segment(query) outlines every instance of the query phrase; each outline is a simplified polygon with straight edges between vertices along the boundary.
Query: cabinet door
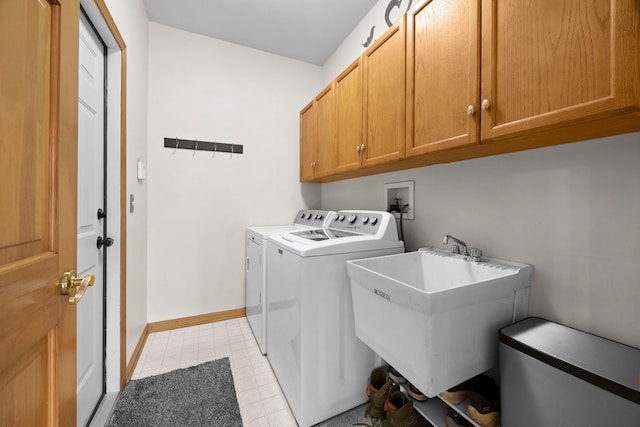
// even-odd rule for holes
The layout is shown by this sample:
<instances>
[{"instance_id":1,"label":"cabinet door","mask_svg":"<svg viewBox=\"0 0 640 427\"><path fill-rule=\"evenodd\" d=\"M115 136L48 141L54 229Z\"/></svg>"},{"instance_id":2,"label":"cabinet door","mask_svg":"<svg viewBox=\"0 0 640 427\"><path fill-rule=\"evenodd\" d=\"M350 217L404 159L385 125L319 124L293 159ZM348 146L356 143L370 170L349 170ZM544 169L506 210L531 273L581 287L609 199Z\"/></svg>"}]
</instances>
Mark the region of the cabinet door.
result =
<instances>
[{"instance_id":1,"label":"cabinet door","mask_svg":"<svg viewBox=\"0 0 640 427\"><path fill-rule=\"evenodd\" d=\"M405 68L405 27L403 18L386 31L362 56L364 81L364 140L363 165L367 166L384 163L404 157L405 139L405 83L406 79Z\"/></svg>"},{"instance_id":2,"label":"cabinet door","mask_svg":"<svg viewBox=\"0 0 640 427\"><path fill-rule=\"evenodd\" d=\"M305 182L313 181L314 175L314 170L313 165L315 160L316 140L316 127L314 103L312 100L300 113L300 181Z\"/></svg>"},{"instance_id":3,"label":"cabinet door","mask_svg":"<svg viewBox=\"0 0 640 427\"><path fill-rule=\"evenodd\" d=\"M479 0L460 1L456 0L432 0L407 15L407 157L479 142L480 119L478 110L479 92Z\"/></svg>"},{"instance_id":4,"label":"cabinet door","mask_svg":"<svg viewBox=\"0 0 640 427\"><path fill-rule=\"evenodd\" d=\"M329 175L332 171L335 146L334 106L334 95L333 86L330 85L317 96L315 101L316 117L316 141L317 145L316 150L316 161L314 169L314 175L317 178Z\"/></svg>"},{"instance_id":5,"label":"cabinet door","mask_svg":"<svg viewBox=\"0 0 640 427\"><path fill-rule=\"evenodd\" d=\"M362 140L363 107L362 98L362 70L360 58L335 79L335 121L336 131L335 172L341 172L355 169L360 166L360 155Z\"/></svg>"},{"instance_id":6,"label":"cabinet door","mask_svg":"<svg viewBox=\"0 0 640 427\"><path fill-rule=\"evenodd\" d=\"M585 123L638 109L638 29L638 0L538 0L534 2L482 0L482 139L488 140L560 127L577 123Z\"/></svg>"}]
</instances>

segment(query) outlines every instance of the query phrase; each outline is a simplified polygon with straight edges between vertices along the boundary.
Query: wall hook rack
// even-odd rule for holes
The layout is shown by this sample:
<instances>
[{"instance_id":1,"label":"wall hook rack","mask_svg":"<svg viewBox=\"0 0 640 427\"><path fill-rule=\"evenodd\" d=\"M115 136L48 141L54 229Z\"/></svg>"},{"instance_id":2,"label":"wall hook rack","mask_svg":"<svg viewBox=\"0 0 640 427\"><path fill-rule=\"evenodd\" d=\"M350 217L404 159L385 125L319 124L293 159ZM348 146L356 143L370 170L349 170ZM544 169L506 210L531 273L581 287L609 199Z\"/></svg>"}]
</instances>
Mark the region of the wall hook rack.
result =
<instances>
[{"instance_id":1,"label":"wall hook rack","mask_svg":"<svg viewBox=\"0 0 640 427\"><path fill-rule=\"evenodd\" d=\"M164 148L171 148L175 150L180 149L199 151L222 152L236 154L243 154L243 145L239 144L215 142L212 142L196 140L181 139L174 137L169 138L165 137L164 140Z\"/></svg>"}]
</instances>

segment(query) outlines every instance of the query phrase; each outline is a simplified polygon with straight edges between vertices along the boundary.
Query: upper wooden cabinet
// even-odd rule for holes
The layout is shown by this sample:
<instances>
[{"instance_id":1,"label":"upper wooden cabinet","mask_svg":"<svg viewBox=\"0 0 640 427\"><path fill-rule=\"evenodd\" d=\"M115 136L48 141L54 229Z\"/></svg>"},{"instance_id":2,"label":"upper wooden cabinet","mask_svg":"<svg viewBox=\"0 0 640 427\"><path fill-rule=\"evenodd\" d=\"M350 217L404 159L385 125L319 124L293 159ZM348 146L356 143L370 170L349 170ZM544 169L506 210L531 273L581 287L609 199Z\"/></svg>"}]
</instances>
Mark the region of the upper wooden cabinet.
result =
<instances>
[{"instance_id":1,"label":"upper wooden cabinet","mask_svg":"<svg viewBox=\"0 0 640 427\"><path fill-rule=\"evenodd\" d=\"M534 2L482 0L482 55L481 78L482 138L484 142L570 126L570 132L548 136L560 138L562 142L603 136L602 128L620 125L608 120L619 115L639 110L640 58L638 48L640 33L640 9L638 0L538 0ZM627 129L607 130L608 134L634 130L632 126Z\"/></svg>"},{"instance_id":2,"label":"upper wooden cabinet","mask_svg":"<svg viewBox=\"0 0 640 427\"><path fill-rule=\"evenodd\" d=\"M314 167L314 174L316 178L321 178L331 173L333 168L333 154L335 147L335 133L334 110L334 95L333 84L331 84L315 98L316 120L316 161Z\"/></svg>"},{"instance_id":3,"label":"upper wooden cabinet","mask_svg":"<svg viewBox=\"0 0 640 427\"><path fill-rule=\"evenodd\" d=\"M640 0L538 0L533 2L488 0L425 0L386 32L326 90L315 101L317 155L331 157L311 161L316 167L312 174L315 181L322 182L425 165L449 162L631 132L640 131ZM330 96L335 103L331 111L318 109L322 96Z\"/></svg>"},{"instance_id":4,"label":"upper wooden cabinet","mask_svg":"<svg viewBox=\"0 0 640 427\"><path fill-rule=\"evenodd\" d=\"M361 166L361 159L360 152L363 141L362 137L363 131L363 101L361 60L359 58L336 78L334 85L336 142L334 165L334 172L338 173L356 169Z\"/></svg>"},{"instance_id":5,"label":"upper wooden cabinet","mask_svg":"<svg viewBox=\"0 0 640 427\"><path fill-rule=\"evenodd\" d=\"M317 145L316 138L316 126L314 100L301 110L300 115L300 180L304 182L312 181L314 178L314 164L316 157L316 149Z\"/></svg>"},{"instance_id":6,"label":"upper wooden cabinet","mask_svg":"<svg viewBox=\"0 0 640 427\"><path fill-rule=\"evenodd\" d=\"M320 94L300 112L300 180L304 182L310 182L326 176L333 172L333 152L335 148L334 101L333 83L324 89Z\"/></svg>"},{"instance_id":7,"label":"upper wooden cabinet","mask_svg":"<svg viewBox=\"0 0 640 427\"><path fill-rule=\"evenodd\" d=\"M373 45L368 48L362 56L363 69L364 117L363 126L364 134L360 152L363 166L371 166L385 163L403 158L405 149L405 95L406 91L405 86L405 16L387 30Z\"/></svg>"},{"instance_id":8,"label":"upper wooden cabinet","mask_svg":"<svg viewBox=\"0 0 640 427\"><path fill-rule=\"evenodd\" d=\"M479 142L480 121L478 108L480 95L479 74L479 38L480 0L430 0L407 15L407 125L406 152L408 157L471 144Z\"/></svg>"}]
</instances>

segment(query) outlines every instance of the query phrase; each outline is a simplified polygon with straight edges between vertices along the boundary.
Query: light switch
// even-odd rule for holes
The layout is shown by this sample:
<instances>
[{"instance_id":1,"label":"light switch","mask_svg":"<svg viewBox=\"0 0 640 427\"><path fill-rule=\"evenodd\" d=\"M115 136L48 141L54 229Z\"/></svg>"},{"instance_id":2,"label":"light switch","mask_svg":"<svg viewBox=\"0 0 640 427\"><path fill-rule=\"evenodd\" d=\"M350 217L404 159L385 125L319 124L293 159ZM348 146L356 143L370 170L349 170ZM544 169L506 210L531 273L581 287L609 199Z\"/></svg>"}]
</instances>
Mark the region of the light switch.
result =
<instances>
[{"instance_id":1,"label":"light switch","mask_svg":"<svg viewBox=\"0 0 640 427\"><path fill-rule=\"evenodd\" d=\"M134 195L132 194L130 194L130 213L134 213L134 208L135 204Z\"/></svg>"}]
</instances>

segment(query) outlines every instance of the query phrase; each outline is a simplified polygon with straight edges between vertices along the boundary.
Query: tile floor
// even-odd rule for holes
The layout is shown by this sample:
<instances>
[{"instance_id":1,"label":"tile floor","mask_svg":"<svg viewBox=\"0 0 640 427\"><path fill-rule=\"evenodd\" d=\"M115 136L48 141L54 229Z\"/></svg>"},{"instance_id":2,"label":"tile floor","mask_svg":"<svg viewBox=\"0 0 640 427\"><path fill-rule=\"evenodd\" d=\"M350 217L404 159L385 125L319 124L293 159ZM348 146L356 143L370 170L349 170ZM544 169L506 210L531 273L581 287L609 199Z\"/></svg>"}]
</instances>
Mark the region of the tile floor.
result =
<instances>
[{"instance_id":1,"label":"tile floor","mask_svg":"<svg viewBox=\"0 0 640 427\"><path fill-rule=\"evenodd\" d=\"M242 419L245 427L288 427L297 425L266 357L261 354L246 318L229 320L150 334L143 350L132 379L147 377L225 357L229 357Z\"/></svg>"}]
</instances>

